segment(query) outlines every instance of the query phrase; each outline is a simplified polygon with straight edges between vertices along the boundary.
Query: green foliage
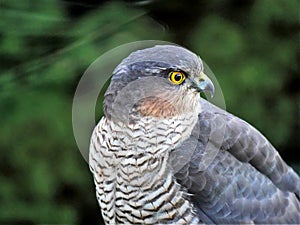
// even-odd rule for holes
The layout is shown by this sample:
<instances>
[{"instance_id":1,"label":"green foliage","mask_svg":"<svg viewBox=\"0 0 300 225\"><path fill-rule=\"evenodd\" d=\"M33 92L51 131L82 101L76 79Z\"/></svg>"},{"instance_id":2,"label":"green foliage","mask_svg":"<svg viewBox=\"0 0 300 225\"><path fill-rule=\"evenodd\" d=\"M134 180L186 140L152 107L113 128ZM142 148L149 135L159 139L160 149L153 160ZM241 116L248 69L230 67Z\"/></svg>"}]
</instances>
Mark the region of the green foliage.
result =
<instances>
[{"instance_id":1,"label":"green foliage","mask_svg":"<svg viewBox=\"0 0 300 225\"><path fill-rule=\"evenodd\" d=\"M78 81L85 70L100 54L121 44L137 40L154 39L164 39L172 41L169 37L178 38L172 31L166 32L160 26L147 16L145 11L119 2L115 2L94 8L81 16L71 17L66 8L76 2L43 0L21 1L1 1L0 16L0 53L1 57L0 92L0 223L20 223L33 224L48 223L71 224L101 224L98 208L95 197L93 181L87 165L78 150L73 137L71 115L72 99ZM283 151L299 149L299 107L300 97L294 84L299 76L299 63L296 58L299 53L299 9L297 1L271 0L255 1L244 13L242 23L238 22L235 14L224 14L223 1L207 1L208 8L217 9L212 13L198 14L199 21L184 38L186 44L203 58L214 72L222 88L229 111L245 119L257 127L278 147ZM165 0L164 5L171 9L180 12L180 5L178 0L172 6ZM295 168L299 168L299 163L295 162Z\"/></svg>"}]
</instances>

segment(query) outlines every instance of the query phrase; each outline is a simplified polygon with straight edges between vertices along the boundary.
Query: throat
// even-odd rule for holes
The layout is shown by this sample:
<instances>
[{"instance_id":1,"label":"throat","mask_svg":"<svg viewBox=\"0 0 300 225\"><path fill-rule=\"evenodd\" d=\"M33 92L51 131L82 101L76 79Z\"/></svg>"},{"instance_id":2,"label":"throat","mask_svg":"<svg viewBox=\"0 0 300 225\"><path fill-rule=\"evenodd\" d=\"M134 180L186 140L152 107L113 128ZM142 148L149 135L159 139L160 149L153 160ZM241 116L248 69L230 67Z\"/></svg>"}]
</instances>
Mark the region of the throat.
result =
<instances>
[{"instance_id":1,"label":"throat","mask_svg":"<svg viewBox=\"0 0 300 225\"><path fill-rule=\"evenodd\" d=\"M177 147L185 140L189 137L198 119L198 114L194 112L183 114L167 118L160 118L148 116L136 119L131 123L115 122L111 121L109 122L113 137L114 143L119 146L117 156L130 156L135 155L138 157L139 155L148 154L156 158L161 156Z\"/></svg>"}]
</instances>

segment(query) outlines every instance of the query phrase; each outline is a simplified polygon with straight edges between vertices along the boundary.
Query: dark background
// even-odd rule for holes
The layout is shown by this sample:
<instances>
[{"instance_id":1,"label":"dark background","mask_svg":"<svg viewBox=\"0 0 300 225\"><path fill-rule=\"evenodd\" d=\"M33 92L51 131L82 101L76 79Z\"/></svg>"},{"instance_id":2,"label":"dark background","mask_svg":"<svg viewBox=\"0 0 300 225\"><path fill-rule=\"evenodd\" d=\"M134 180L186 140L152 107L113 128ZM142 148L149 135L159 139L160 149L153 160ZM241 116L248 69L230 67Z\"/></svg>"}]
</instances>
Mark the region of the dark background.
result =
<instances>
[{"instance_id":1,"label":"dark background","mask_svg":"<svg viewBox=\"0 0 300 225\"><path fill-rule=\"evenodd\" d=\"M0 224L40 224L44 223L69 224L101 224L99 208L96 201L93 181L87 165L77 148L72 130L72 99L78 82L87 67L101 54L121 44L137 40L156 39L170 41L184 46L200 55L214 72L221 86L226 102L227 110L244 119L259 129L273 144L288 163L300 173L300 134L299 17L299 0L251 0L239 1L235 0L223 1L127 1L41 0L31 1L5 0L0 2L0 189Z\"/></svg>"}]
</instances>

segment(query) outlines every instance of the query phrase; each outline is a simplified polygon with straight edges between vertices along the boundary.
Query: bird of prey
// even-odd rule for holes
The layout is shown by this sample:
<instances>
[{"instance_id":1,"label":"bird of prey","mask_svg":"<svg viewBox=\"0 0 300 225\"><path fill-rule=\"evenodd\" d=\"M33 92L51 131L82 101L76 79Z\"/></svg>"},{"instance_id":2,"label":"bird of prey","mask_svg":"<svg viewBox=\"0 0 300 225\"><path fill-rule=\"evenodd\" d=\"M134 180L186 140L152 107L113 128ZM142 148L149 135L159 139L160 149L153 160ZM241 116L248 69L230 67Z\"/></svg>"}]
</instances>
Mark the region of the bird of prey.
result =
<instances>
[{"instance_id":1,"label":"bird of prey","mask_svg":"<svg viewBox=\"0 0 300 225\"><path fill-rule=\"evenodd\" d=\"M136 51L132 53L115 68L110 84L104 96L104 115L93 131L90 144L89 165L94 177L97 197L105 224L280 224L300 224L300 178L283 160L277 151L263 135L245 121L217 107L200 97L200 92L214 92L214 85L203 70L203 64L199 56L182 47L170 45L157 45L157 46Z\"/></svg>"}]
</instances>

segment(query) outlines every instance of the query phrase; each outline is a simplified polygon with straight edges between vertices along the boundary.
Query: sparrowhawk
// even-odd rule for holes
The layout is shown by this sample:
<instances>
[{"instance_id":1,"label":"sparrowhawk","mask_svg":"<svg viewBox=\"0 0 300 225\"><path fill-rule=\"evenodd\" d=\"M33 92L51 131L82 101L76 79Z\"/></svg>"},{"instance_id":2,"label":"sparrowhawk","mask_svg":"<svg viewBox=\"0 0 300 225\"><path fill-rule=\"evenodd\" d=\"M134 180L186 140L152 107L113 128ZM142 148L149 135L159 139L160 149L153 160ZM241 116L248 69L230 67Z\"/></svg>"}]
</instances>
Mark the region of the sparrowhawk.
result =
<instances>
[{"instance_id":1,"label":"sparrowhawk","mask_svg":"<svg viewBox=\"0 0 300 225\"><path fill-rule=\"evenodd\" d=\"M300 187L300 179L293 169L286 164L275 149L265 137L249 124L200 97L200 92L214 92L214 86L210 79L204 74L202 61L197 55L182 47L169 45L160 45L140 50L132 53L115 68L110 84L104 96L104 115L94 130L91 138L89 160L90 168L94 176L97 197L105 224L225 224L300 223L300 205L299 201Z\"/></svg>"}]
</instances>

